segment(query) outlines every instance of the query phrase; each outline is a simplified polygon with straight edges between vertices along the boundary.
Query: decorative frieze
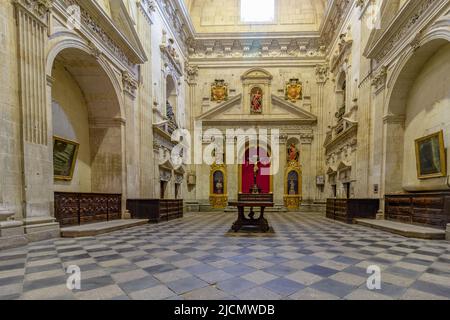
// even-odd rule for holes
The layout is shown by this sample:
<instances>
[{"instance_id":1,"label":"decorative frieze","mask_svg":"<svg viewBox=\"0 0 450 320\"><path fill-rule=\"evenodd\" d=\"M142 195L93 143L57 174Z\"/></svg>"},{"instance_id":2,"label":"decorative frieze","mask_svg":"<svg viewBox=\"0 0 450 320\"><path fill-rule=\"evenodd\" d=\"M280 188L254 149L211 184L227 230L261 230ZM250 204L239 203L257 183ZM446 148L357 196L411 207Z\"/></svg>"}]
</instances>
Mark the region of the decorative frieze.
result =
<instances>
[{"instance_id":1,"label":"decorative frieze","mask_svg":"<svg viewBox=\"0 0 450 320\"><path fill-rule=\"evenodd\" d=\"M94 18L82 5L83 2L79 0L59 0L64 2L66 6L70 6L75 5L80 7L81 21L82 26L86 28L95 36L97 41L108 48L109 52L111 52L116 58L127 66L131 70L133 70L135 64L142 62L143 61L137 61L140 59L135 59L134 58L132 62L122 48L120 48L117 44L98 22L98 18L96 17ZM93 54L99 54L99 51L94 51Z\"/></svg>"},{"instance_id":2,"label":"decorative frieze","mask_svg":"<svg viewBox=\"0 0 450 320\"><path fill-rule=\"evenodd\" d=\"M402 44L408 36L414 34L422 22L426 20L425 16L433 13L432 7L438 8L448 4L448 0L418 0L414 1L408 1L401 10L401 14L398 14L394 20L390 24L388 28L371 42L365 52L365 54L368 58L372 58L379 62L391 53L395 52L394 48ZM417 46L418 42L413 40L412 45Z\"/></svg>"},{"instance_id":3,"label":"decorative frieze","mask_svg":"<svg viewBox=\"0 0 450 320\"><path fill-rule=\"evenodd\" d=\"M324 58L326 53L325 48L319 44L319 36L315 37L288 39L283 38L261 39L214 39L214 40L198 38L190 42L189 55L191 59L220 59L246 58L250 59L255 58L301 58L306 59L311 58L313 59Z\"/></svg>"}]
</instances>

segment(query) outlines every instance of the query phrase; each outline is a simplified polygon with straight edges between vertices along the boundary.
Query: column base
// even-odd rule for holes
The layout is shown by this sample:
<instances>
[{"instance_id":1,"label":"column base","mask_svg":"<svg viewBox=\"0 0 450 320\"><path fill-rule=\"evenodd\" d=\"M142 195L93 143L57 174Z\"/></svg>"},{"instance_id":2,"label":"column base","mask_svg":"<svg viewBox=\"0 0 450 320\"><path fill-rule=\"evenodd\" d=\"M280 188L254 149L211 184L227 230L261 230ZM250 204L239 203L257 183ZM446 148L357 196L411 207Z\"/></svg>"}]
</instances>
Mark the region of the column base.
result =
<instances>
[{"instance_id":1,"label":"column base","mask_svg":"<svg viewBox=\"0 0 450 320\"><path fill-rule=\"evenodd\" d=\"M385 215L383 211L379 210L376 215L376 220L385 220Z\"/></svg>"},{"instance_id":2,"label":"column base","mask_svg":"<svg viewBox=\"0 0 450 320\"><path fill-rule=\"evenodd\" d=\"M28 218L23 220L24 224L24 230L27 238L30 242L37 241L45 240L60 237L60 226L58 222L55 222L55 218L51 217L37 217L35 218Z\"/></svg>"},{"instance_id":3,"label":"column base","mask_svg":"<svg viewBox=\"0 0 450 320\"><path fill-rule=\"evenodd\" d=\"M0 250L25 245L29 243L24 234L23 222L19 221L15 221L13 217L15 212L5 209L0 209Z\"/></svg>"},{"instance_id":4,"label":"column base","mask_svg":"<svg viewBox=\"0 0 450 320\"><path fill-rule=\"evenodd\" d=\"M122 212L122 216L120 217L124 220L128 220L131 219L131 214L129 210L126 210Z\"/></svg>"}]
</instances>

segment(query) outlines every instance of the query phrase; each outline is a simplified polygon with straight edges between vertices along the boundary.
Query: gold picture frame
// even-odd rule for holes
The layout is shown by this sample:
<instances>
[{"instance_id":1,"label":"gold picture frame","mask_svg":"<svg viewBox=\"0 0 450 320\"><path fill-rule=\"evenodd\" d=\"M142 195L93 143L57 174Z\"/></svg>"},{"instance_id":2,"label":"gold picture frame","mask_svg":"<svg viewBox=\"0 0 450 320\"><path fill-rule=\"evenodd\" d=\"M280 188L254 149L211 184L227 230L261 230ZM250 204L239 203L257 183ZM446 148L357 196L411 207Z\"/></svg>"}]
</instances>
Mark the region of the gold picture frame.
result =
<instances>
[{"instance_id":1,"label":"gold picture frame","mask_svg":"<svg viewBox=\"0 0 450 320\"><path fill-rule=\"evenodd\" d=\"M416 160L418 179L425 179L445 177L447 174L447 170L446 155L444 141L444 135L443 130L419 139L415 140Z\"/></svg>"},{"instance_id":2,"label":"gold picture frame","mask_svg":"<svg viewBox=\"0 0 450 320\"><path fill-rule=\"evenodd\" d=\"M56 136L53 136L53 155L54 177L55 180L71 181L73 179L73 175L76 163L78 153L79 149L79 143Z\"/></svg>"}]
</instances>

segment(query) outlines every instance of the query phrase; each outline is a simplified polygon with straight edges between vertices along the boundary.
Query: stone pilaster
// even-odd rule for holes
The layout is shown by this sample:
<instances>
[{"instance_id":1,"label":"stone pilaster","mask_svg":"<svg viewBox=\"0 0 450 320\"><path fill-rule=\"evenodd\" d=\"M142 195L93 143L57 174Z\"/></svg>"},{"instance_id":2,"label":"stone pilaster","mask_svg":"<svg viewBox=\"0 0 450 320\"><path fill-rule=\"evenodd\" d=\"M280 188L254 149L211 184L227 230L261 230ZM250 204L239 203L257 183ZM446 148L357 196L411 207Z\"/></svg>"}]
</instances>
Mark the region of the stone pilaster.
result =
<instances>
[{"instance_id":1,"label":"stone pilaster","mask_svg":"<svg viewBox=\"0 0 450 320\"><path fill-rule=\"evenodd\" d=\"M195 136L194 132L195 110L195 104L197 96L197 84L198 70L198 66L194 65L186 64L185 68L186 74L185 80L187 80L188 88L188 105L185 109L189 110L187 117L190 119L188 123L188 129L191 134L192 138L191 143L192 143L191 148L193 150L195 141L194 143ZM188 193L190 201L191 199L195 202L198 198L199 200L200 195L196 186ZM195 164L188 165L188 170L190 173L195 172ZM194 156L191 151L192 161L194 163Z\"/></svg>"},{"instance_id":2,"label":"stone pilaster","mask_svg":"<svg viewBox=\"0 0 450 320\"><path fill-rule=\"evenodd\" d=\"M126 125L126 169L127 190L126 194L128 198L136 198L140 196L139 159L140 159L139 152L140 150L137 138L139 130L138 113L136 110L136 91L138 86L137 82L131 74L127 71L122 73L123 90L124 96L124 104L127 122Z\"/></svg>"},{"instance_id":3,"label":"stone pilaster","mask_svg":"<svg viewBox=\"0 0 450 320\"><path fill-rule=\"evenodd\" d=\"M315 142L317 159L316 160L316 174L321 175L325 175L325 169L324 171L325 161L325 151L323 147L327 128L326 126L324 104L325 99L324 98L325 85L328 79L328 74L329 70L328 65L324 64L325 65L317 65L316 68L317 97L317 112L318 120L316 137ZM323 198L324 192L322 192L316 187L316 200L319 200Z\"/></svg>"},{"instance_id":4,"label":"stone pilaster","mask_svg":"<svg viewBox=\"0 0 450 320\"><path fill-rule=\"evenodd\" d=\"M53 183L52 138L48 127L49 117L46 75L45 71L46 59L45 49L47 40L47 28L49 11L51 7L51 0L14 0L16 18L20 91L20 104L22 119L24 190L25 211L24 216L25 231L31 240L39 240L59 235L59 225L53 221Z\"/></svg>"},{"instance_id":5,"label":"stone pilaster","mask_svg":"<svg viewBox=\"0 0 450 320\"><path fill-rule=\"evenodd\" d=\"M312 150L313 134L302 134L300 141L301 145L300 156L301 159L302 171L303 201L306 204L312 204L314 200L315 177L314 174L312 156Z\"/></svg>"}]
</instances>

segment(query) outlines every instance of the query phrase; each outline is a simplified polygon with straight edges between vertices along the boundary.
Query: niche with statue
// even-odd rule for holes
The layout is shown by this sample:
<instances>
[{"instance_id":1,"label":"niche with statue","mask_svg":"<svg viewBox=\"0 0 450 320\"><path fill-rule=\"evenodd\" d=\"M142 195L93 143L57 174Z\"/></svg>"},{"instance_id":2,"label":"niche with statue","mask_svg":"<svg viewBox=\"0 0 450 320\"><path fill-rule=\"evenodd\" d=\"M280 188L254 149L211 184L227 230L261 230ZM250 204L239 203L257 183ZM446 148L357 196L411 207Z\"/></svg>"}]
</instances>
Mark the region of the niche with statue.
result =
<instances>
[{"instance_id":1,"label":"niche with statue","mask_svg":"<svg viewBox=\"0 0 450 320\"><path fill-rule=\"evenodd\" d=\"M302 198L302 173L300 164L300 160L299 141L296 139L289 139L287 145L287 157L286 155L287 161L285 171L285 188L284 203L286 208L293 211L298 209L300 206Z\"/></svg>"},{"instance_id":2,"label":"niche with statue","mask_svg":"<svg viewBox=\"0 0 450 320\"><path fill-rule=\"evenodd\" d=\"M226 166L223 164L218 164L216 163L211 166L210 177L210 200L211 206L215 209L222 209L226 208L228 200L227 189L227 185Z\"/></svg>"}]
</instances>

